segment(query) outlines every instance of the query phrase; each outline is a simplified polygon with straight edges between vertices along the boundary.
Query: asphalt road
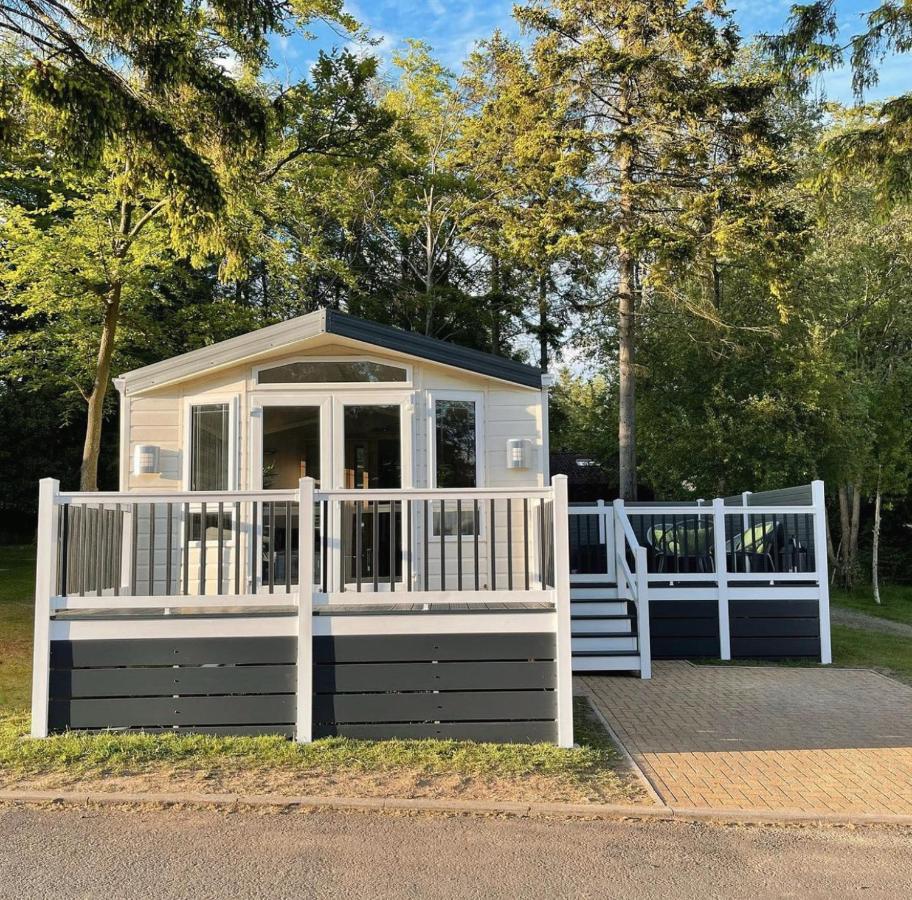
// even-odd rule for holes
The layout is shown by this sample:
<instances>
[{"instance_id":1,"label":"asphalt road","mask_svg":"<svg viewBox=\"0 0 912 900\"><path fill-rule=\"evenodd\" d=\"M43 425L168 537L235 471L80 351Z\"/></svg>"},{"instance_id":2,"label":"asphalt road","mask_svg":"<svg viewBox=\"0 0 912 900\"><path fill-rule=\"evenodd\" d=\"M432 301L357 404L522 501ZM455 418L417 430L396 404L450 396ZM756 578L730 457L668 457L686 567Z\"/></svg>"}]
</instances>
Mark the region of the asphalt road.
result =
<instances>
[{"instance_id":1,"label":"asphalt road","mask_svg":"<svg viewBox=\"0 0 912 900\"><path fill-rule=\"evenodd\" d=\"M116 898L284 898L343 897L496 898L616 897L631 898L802 897L909 897L912 886L912 829L743 827L667 822L621 822L393 815L361 812L275 813L170 810L50 809L0 807L0 898Z\"/></svg>"}]
</instances>

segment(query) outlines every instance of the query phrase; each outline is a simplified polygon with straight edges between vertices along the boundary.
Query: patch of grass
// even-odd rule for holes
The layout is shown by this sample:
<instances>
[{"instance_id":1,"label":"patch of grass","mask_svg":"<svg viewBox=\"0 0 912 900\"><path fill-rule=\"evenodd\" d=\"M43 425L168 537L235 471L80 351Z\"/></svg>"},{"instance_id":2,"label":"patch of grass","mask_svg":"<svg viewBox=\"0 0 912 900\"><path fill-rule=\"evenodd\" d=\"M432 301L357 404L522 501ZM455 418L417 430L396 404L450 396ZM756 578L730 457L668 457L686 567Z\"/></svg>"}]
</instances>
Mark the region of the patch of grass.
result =
<instances>
[{"instance_id":1,"label":"patch of grass","mask_svg":"<svg viewBox=\"0 0 912 900\"><path fill-rule=\"evenodd\" d=\"M872 590L868 587L855 589L851 592L837 589L831 590L831 604L846 608L873 616L903 623L912 624L912 586L906 585L885 584L881 588L881 605L874 603Z\"/></svg>"},{"instance_id":2,"label":"patch of grass","mask_svg":"<svg viewBox=\"0 0 912 900\"><path fill-rule=\"evenodd\" d=\"M302 746L279 736L242 737L105 732L95 734L71 732L39 741L28 739L31 667L35 547L0 547L0 780L19 781L64 773L71 782L144 774L167 773L168 777L203 773L206 777L257 772L287 776L353 773L409 773L417 775L512 780L540 778L572 786L578 795L591 795L599 799L629 795L631 791L616 770L622 762L616 749L581 697L575 701L577 747L568 751L549 744L515 745L433 740L394 740L375 742L330 737Z\"/></svg>"},{"instance_id":3,"label":"patch of grass","mask_svg":"<svg viewBox=\"0 0 912 900\"><path fill-rule=\"evenodd\" d=\"M912 683L912 639L901 635L887 634L871 630L841 625L832 625L832 640L834 664L845 666L868 667L894 676L901 680Z\"/></svg>"},{"instance_id":4,"label":"patch of grass","mask_svg":"<svg viewBox=\"0 0 912 900\"><path fill-rule=\"evenodd\" d=\"M35 548L31 546L0 546L0 710L19 709L28 705L30 694L33 616L34 612L34 580Z\"/></svg>"},{"instance_id":5,"label":"patch of grass","mask_svg":"<svg viewBox=\"0 0 912 900\"><path fill-rule=\"evenodd\" d=\"M575 707L578 747L567 750L548 744L522 745L476 743L447 740L392 740L372 742L340 738L321 739L309 744L297 744L279 736L240 737L103 732L96 734L70 732L38 741L27 739L28 716L20 712L0 717L0 772L5 778L28 779L63 771L72 779L153 773L160 768L171 773L223 773L264 770L306 774L351 772L366 773L411 771L426 775L456 774L465 777L489 777L519 780L533 776L566 780L580 789L616 793L623 787L615 770L621 758L607 734L593 718L585 700L577 698Z\"/></svg>"},{"instance_id":6,"label":"patch of grass","mask_svg":"<svg viewBox=\"0 0 912 900\"><path fill-rule=\"evenodd\" d=\"M903 636L887 634L864 628L835 624L831 628L833 665L843 667L869 668L895 677L899 680L912 683L912 639ZM820 667L818 660L807 658L779 659L738 659L725 661L718 659L704 659L692 660L697 665L811 667Z\"/></svg>"}]
</instances>

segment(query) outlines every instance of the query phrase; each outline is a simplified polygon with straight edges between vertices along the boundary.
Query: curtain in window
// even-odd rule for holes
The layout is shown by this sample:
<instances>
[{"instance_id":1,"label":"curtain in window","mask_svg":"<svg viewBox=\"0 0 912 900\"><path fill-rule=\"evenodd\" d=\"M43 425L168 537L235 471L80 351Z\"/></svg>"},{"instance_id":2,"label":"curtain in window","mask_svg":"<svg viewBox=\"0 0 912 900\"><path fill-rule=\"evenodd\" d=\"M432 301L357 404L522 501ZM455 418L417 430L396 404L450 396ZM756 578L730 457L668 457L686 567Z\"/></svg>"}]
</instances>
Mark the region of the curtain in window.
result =
<instances>
[{"instance_id":1,"label":"curtain in window","mask_svg":"<svg viewBox=\"0 0 912 900\"><path fill-rule=\"evenodd\" d=\"M225 403L197 405L191 408L191 438L190 491L226 491L229 486L229 405Z\"/></svg>"}]
</instances>

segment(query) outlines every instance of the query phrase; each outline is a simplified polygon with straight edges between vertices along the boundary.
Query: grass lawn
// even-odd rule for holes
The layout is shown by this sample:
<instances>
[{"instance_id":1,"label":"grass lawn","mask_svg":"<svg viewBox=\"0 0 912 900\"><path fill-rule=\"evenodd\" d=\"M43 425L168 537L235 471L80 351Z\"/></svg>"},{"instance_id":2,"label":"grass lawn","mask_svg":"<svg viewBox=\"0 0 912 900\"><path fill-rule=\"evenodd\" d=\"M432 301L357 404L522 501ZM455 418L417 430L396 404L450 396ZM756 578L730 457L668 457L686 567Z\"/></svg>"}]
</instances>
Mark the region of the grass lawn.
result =
<instances>
[{"instance_id":1,"label":"grass lawn","mask_svg":"<svg viewBox=\"0 0 912 900\"><path fill-rule=\"evenodd\" d=\"M30 701L35 548L30 546L20 547L0 546L0 711L24 708Z\"/></svg>"},{"instance_id":2,"label":"grass lawn","mask_svg":"<svg viewBox=\"0 0 912 900\"><path fill-rule=\"evenodd\" d=\"M831 603L835 606L843 607L869 615L912 625L912 585L881 585L881 605L874 603L873 593L870 587L857 588L851 592L834 588L831 592Z\"/></svg>"},{"instance_id":3,"label":"grass lawn","mask_svg":"<svg viewBox=\"0 0 912 900\"><path fill-rule=\"evenodd\" d=\"M835 624L831 626L833 666L871 668L912 685L912 639L852 626ZM737 659L725 661L718 659L709 658L694 660L695 664L707 665L814 667L821 665L817 660L808 658L760 659Z\"/></svg>"},{"instance_id":4,"label":"grass lawn","mask_svg":"<svg viewBox=\"0 0 912 900\"><path fill-rule=\"evenodd\" d=\"M844 666L869 667L893 676L912 685L912 638L838 624L832 626L833 664Z\"/></svg>"},{"instance_id":5,"label":"grass lawn","mask_svg":"<svg viewBox=\"0 0 912 900\"><path fill-rule=\"evenodd\" d=\"M587 703L578 697L575 708L576 749L564 750L551 745L502 745L452 741L412 740L373 742L330 737L303 746L279 737L217 737L201 735L89 734L73 732L38 741L27 740L33 606L34 547L0 547L0 785L55 789L78 787L84 790L173 791L312 794L346 796L449 797L469 799L620 802L649 801L601 726L592 718Z\"/></svg>"}]
</instances>

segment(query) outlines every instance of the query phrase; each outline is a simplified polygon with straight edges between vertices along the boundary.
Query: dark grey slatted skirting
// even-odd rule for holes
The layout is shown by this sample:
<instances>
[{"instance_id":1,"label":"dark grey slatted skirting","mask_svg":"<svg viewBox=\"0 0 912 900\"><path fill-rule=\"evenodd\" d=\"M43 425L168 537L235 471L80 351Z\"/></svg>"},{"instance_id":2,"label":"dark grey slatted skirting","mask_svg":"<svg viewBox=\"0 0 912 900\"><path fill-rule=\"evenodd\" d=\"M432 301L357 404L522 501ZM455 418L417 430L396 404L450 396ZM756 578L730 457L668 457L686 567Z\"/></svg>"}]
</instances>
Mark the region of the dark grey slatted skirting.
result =
<instances>
[{"instance_id":1,"label":"dark grey slatted skirting","mask_svg":"<svg viewBox=\"0 0 912 900\"><path fill-rule=\"evenodd\" d=\"M650 601L649 605L652 659L677 659L715 657L721 655L718 625L718 604L714 601L696 601L686 600Z\"/></svg>"},{"instance_id":2,"label":"dark grey slatted skirting","mask_svg":"<svg viewBox=\"0 0 912 900\"><path fill-rule=\"evenodd\" d=\"M446 738L506 742L556 741L556 643L553 635L529 633L525 634L478 634L321 637L314 638L314 736L343 735L358 738Z\"/></svg>"},{"instance_id":3,"label":"dark grey slatted skirting","mask_svg":"<svg viewBox=\"0 0 912 900\"><path fill-rule=\"evenodd\" d=\"M293 734L296 709L295 698L296 643L294 638L244 638L53 641L51 647L49 722L51 730L116 728L128 730L210 732L220 734Z\"/></svg>"},{"instance_id":4,"label":"dark grey slatted skirting","mask_svg":"<svg viewBox=\"0 0 912 900\"><path fill-rule=\"evenodd\" d=\"M733 658L762 657L766 658L807 657L817 658L820 654L819 608L816 600L732 600L730 605L731 648Z\"/></svg>"},{"instance_id":5,"label":"dark grey slatted skirting","mask_svg":"<svg viewBox=\"0 0 912 900\"><path fill-rule=\"evenodd\" d=\"M731 600L729 607L732 658L757 658L818 657L820 653L819 610L816 600ZM715 601L662 601L650 601L651 648L653 659L717 658L720 653L718 626L718 607Z\"/></svg>"}]
</instances>

